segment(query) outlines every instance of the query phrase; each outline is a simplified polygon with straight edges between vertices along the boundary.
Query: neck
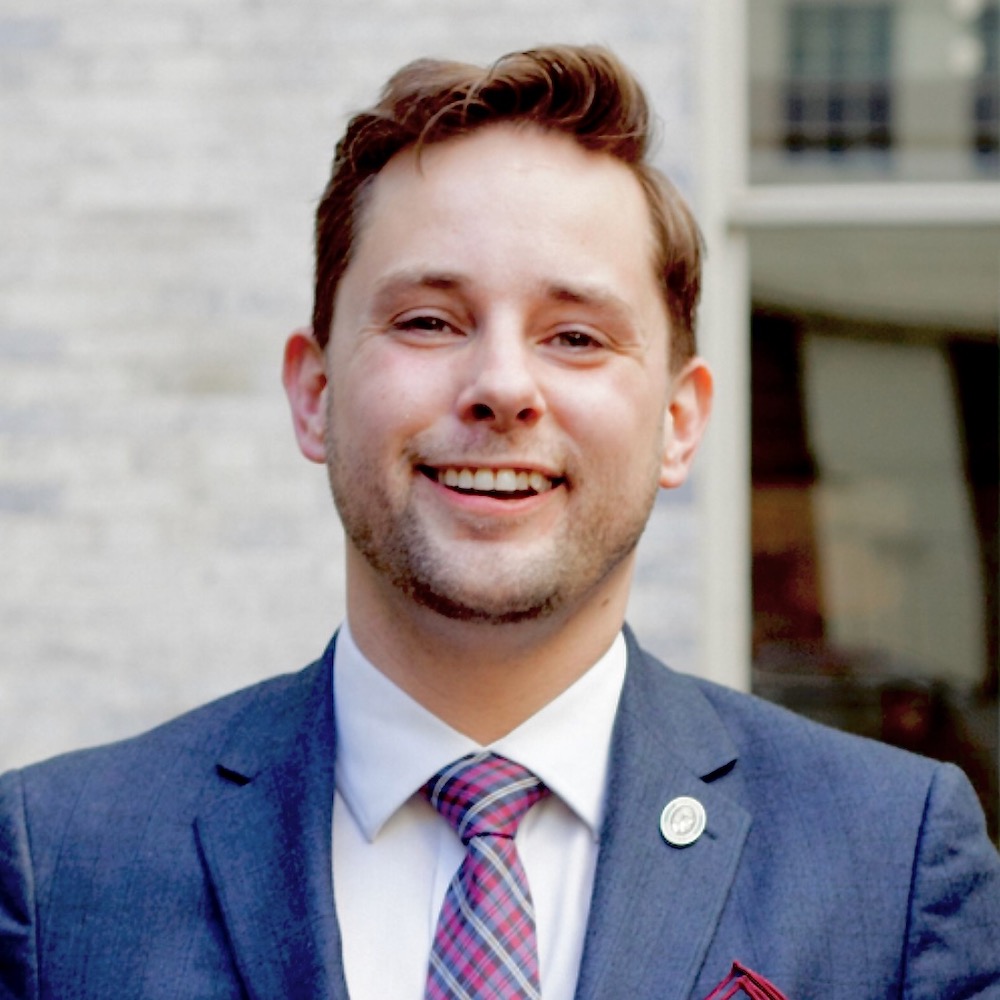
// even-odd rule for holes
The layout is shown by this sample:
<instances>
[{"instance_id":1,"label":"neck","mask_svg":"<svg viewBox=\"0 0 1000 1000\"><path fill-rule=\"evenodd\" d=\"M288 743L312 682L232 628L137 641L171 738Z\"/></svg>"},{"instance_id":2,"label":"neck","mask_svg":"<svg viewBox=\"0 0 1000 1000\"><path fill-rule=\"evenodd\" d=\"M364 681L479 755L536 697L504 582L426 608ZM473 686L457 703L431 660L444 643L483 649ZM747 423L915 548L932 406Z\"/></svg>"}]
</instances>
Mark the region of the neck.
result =
<instances>
[{"instance_id":1,"label":"neck","mask_svg":"<svg viewBox=\"0 0 1000 1000\"><path fill-rule=\"evenodd\" d=\"M539 619L503 625L453 620L421 606L394 590L386 590L370 577L366 566L354 574L348 561L348 612L352 634L364 655L395 684L448 725L485 746L507 734L571 686L607 651L622 626L631 575L631 560L572 609L564 609Z\"/></svg>"}]
</instances>

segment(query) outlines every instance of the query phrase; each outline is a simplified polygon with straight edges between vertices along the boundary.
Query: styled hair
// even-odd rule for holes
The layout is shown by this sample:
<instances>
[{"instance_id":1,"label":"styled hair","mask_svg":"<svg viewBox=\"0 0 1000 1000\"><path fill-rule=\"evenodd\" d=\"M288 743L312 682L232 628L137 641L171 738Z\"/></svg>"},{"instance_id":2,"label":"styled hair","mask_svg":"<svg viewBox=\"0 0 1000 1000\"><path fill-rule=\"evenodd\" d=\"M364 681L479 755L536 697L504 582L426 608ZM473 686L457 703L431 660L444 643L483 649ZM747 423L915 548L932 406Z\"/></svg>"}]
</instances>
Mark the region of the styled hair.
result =
<instances>
[{"instance_id":1,"label":"styled hair","mask_svg":"<svg viewBox=\"0 0 1000 1000\"><path fill-rule=\"evenodd\" d=\"M695 352L695 315L700 289L701 237L691 211L669 180L648 162L652 131L648 101L634 76L611 52L596 46L555 46L506 55L488 68L448 61L424 59L411 62L390 78L375 106L354 116L336 148L332 174L317 209L315 236L316 259L313 332L322 347L330 336L337 287L352 257L368 193L377 174L398 153L469 134L479 128L499 122L526 123L570 136L585 149L611 155L629 167L640 184L649 207L655 238L654 270L661 285L671 325L671 363L678 368Z\"/></svg>"}]
</instances>

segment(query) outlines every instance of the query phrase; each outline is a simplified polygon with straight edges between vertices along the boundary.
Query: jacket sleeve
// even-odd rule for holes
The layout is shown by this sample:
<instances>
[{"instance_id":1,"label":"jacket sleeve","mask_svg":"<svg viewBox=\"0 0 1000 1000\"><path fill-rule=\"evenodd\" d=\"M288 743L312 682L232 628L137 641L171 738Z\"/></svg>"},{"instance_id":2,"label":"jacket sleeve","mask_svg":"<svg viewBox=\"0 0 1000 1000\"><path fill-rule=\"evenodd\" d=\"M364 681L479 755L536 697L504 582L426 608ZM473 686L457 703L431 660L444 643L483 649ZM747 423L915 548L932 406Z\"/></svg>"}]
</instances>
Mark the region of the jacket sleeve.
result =
<instances>
[{"instance_id":1,"label":"jacket sleeve","mask_svg":"<svg viewBox=\"0 0 1000 1000\"><path fill-rule=\"evenodd\" d=\"M38 971L33 877L21 780L17 771L0 776L0 1000L34 1000L38 995Z\"/></svg>"},{"instance_id":2,"label":"jacket sleeve","mask_svg":"<svg viewBox=\"0 0 1000 1000\"><path fill-rule=\"evenodd\" d=\"M929 788L913 872L903 996L909 1000L1000 1000L1000 856L987 837L982 809L965 775L953 765L940 765Z\"/></svg>"}]
</instances>

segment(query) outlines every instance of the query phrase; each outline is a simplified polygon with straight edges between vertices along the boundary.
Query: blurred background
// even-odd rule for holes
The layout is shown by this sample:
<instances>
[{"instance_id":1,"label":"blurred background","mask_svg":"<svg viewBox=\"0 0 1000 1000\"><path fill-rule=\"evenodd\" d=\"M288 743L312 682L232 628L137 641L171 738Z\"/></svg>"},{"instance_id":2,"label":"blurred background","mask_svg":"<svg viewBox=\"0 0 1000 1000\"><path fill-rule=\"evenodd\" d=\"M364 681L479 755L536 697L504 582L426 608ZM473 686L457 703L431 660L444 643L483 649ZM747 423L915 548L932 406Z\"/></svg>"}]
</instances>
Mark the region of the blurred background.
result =
<instances>
[{"instance_id":1,"label":"blurred background","mask_svg":"<svg viewBox=\"0 0 1000 1000\"><path fill-rule=\"evenodd\" d=\"M428 1L126 0L7 0L0 15L0 603L0 770L67 749L131 734L211 697L315 659L343 614L342 541L322 472L297 454L278 378L284 336L310 316L312 215L342 125L400 64L424 54L487 62L509 50L558 41L606 43L638 72L661 119L657 161L694 202L709 244L701 343L717 374L721 402L693 484L661 499L643 543L630 619L645 642L672 665L759 693L826 722L960 763L974 781L997 835L998 477L1000 278L1000 17L997 0L670 0Z\"/></svg>"},{"instance_id":2,"label":"blurred background","mask_svg":"<svg viewBox=\"0 0 1000 1000\"><path fill-rule=\"evenodd\" d=\"M960 763L977 785L997 835L997 711L998 319L1000 303L1000 4L973 0L820 3L750 0L747 10L748 184L769 201L746 231L750 311L751 507L753 688L830 723Z\"/></svg>"}]
</instances>

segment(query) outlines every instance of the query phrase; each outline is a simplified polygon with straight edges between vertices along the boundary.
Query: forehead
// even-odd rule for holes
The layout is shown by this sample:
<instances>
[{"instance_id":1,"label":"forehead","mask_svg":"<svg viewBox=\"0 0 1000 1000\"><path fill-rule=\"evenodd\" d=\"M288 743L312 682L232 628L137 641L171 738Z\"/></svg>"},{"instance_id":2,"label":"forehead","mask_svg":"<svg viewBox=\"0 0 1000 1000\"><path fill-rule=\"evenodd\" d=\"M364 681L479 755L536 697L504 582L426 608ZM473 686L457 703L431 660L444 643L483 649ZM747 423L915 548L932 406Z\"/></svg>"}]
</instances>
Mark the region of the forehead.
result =
<instances>
[{"instance_id":1,"label":"forehead","mask_svg":"<svg viewBox=\"0 0 1000 1000\"><path fill-rule=\"evenodd\" d=\"M375 178L372 201L393 202L400 194L406 200L419 189L425 204L431 196L436 212L453 207L468 210L484 206L464 203L490 189L503 205L514 207L525 198L538 197L557 208L567 209L567 223L601 222L610 196L617 216L623 209L630 209L623 221L636 224L632 237L651 238L652 225L648 206L638 180L627 165L608 154L586 150L570 136L526 123L500 123L482 127L468 134L418 148L410 147L393 157Z\"/></svg>"},{"instance_id":2,"label":"forehead","mask_svg":"<svg viewBox=\"0 0 1000 1000\"><path fill-rule=\"evenodd\" d=\"M468 135L397 154L373 180L361 212L353 257L344 281L387 269L419 271L425 267L470 274L486 282L513 282L531 275L539 282L554 286L614 286L615 292L649 309L662 300L655 274L655 237L649 206L639 181L628 166L607 154L587 151L569 136L526 125L498 124L484 127Z\"/></svg>"}]
</instances>

